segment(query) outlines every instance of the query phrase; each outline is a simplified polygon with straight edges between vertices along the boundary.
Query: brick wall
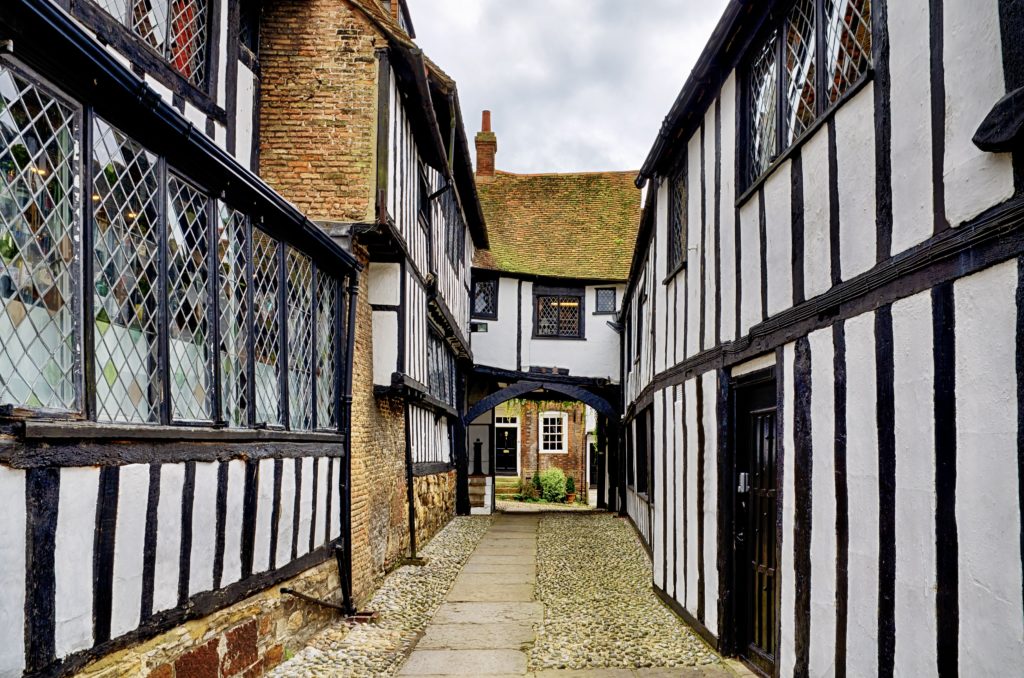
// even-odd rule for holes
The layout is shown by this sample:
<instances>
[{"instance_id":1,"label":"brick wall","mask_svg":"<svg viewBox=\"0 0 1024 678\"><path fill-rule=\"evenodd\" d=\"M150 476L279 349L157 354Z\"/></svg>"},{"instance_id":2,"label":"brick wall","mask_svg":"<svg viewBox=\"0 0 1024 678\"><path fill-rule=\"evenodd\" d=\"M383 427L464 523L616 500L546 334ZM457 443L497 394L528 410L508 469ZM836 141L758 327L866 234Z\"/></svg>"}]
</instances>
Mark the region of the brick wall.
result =
<instances>
[{"instance_id":1,"label":"brick wall","mask_svg":"<svg viewBox=\"0 0 1024 678\"><path fill-rule=\"evenodd\" d=\"M277 0L264 4L260 60L262 79L260 118L260 172L264 179L315 221L373 222L376 161L377 101L377 61L374 49L385 46L385 41L363 15L344 0Z\"/></svg>"},{"instance_id":2,"label":"brick wall","mask_svg":"<svg viewBox=\"0 0 1024 678\"><path fill-rule=\"evenodd\" d=\"M519 415L520 429L521 468L523 478L530 478L535 474L551 468L559 468L568 476L573 476L578 493L586 493L586 460L585 405L576 402L554 403L538 403L527 401L522 405ZM567 454L538 453L538 441L539 413L546 411L563 411L568 413Z\"/></svg>"}]
</instances>

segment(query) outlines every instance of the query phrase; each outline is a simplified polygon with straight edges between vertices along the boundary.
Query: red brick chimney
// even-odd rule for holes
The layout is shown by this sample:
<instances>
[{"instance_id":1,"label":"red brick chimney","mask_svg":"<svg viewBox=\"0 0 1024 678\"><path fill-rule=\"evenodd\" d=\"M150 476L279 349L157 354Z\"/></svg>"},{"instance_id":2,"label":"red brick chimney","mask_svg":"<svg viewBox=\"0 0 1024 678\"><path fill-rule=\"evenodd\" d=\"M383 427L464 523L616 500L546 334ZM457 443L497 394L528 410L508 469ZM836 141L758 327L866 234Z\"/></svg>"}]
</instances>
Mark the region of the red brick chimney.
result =
<instances>
[{"instance_id":1,"label":"red brick chimney","mask_svg":"<svg viewBox=\"0 0 1024 678\"><path fill-rule=\"evenodd\" d=\"M493 179L495 171L495 158L497 147L496 135L491 130L491 113L488 109L482 112L482 122L481 131L477 133L475 139L477 154L477 165L476 176L478 180L488 181Z\"/></svg>"}]
</instances>

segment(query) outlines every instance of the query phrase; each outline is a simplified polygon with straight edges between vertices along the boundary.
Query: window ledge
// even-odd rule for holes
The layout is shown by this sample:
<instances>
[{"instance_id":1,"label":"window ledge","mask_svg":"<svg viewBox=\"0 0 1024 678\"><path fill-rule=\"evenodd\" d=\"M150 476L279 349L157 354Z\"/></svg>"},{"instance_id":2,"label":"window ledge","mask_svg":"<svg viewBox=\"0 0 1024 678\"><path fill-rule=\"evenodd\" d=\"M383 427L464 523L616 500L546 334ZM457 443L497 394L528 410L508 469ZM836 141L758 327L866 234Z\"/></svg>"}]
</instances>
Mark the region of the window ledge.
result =
<instances>
[{"instance_id":1,"label":"window ledge","mask_svg":"<svg viewBox=\"0 0 1024 678\"><path fill-rule=\"evenodd\" d=\"M533 334L531 337L532 340L543 340L566 341L586 341L586 337L579 336L575 337L571 336L562 336L540 335Z\"/></svg>"},{"instance_id":2,"label":"window ledge","mask_svg":"<svg viewBox=\"0 0 1024 678\"><path fill-rule=\"evenodd\" d=\"M88 422L56 421L29 421L23 423L22 439L29 441L92 440L121 440L225 442L312 442L328 444L338 444L344 442L344 435L332 432L297 431L261 429L241 429L183 426L170 426L139 424L111 424Z\"/></svg>"},{"instance_id":3,"label":"window ledge","mask_svg":"<svg viewBox=\"0 0 1024 678\"><path fill-rule=\"evenodd\" d=\"M663 285L667 285L671 281L680 273L687 268L687 262L685 258L669 270L668 274L665 277L662 282Z\"/></svg>"}]
</instances>

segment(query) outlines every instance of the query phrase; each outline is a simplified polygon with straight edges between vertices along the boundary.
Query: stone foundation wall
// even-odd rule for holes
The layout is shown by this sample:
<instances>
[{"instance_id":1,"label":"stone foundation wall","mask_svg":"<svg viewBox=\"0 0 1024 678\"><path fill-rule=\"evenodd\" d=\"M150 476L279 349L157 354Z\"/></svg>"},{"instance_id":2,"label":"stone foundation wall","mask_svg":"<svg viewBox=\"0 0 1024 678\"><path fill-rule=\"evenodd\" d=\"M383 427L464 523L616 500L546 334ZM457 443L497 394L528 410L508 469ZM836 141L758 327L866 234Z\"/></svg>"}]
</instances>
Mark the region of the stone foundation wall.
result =
<instances>
[{"instance_id":1,"label":"stone foundation wall","mask_svg":"<svg viewBox=\"0 0 1024 678\"><path fill-rule=\"evenodd\" d=\"M341 602L340 583L336 562L331 559L278 586L260 592L234 605L202 618L191 621L133 647L110 654L83 669L78 675L93 678L122 678L130 676L148 678L255 678L280 663L293 652L301 648L310 637L337 618L334 611L280 593L281 587L288 587L321 599Z\"/></svg>"},{"instance_id":2,"label":"stone foundation wall","mask_svg":"<svg viewBox=\"0 0 1024 678\"><path fill-rule=\"evenodd\" d=\"M456 485L456 471L452 471L444 473L415 477L413 482L415 501L417 544L418 549L423 546L455 516Z\"/></svg>"}]
</instances>

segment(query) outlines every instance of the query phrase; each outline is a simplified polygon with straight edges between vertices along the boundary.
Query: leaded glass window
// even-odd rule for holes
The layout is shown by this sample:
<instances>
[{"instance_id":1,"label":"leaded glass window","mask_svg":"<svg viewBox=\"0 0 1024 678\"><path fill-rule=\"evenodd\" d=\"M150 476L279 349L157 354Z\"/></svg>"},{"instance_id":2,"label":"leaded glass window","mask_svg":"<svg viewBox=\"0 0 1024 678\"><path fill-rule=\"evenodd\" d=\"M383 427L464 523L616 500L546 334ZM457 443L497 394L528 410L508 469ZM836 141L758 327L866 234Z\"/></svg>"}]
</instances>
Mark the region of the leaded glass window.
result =
<instances>
[{"instance_id":1,"label":"leaded glass window","mask_svg":"<svg viewBox=\"0 0 1024 678\"><path fill-rule=\"evenodd\" d=\"M582 336L581 310L582 302L582 296L544 295L539 295L536 301L536 335L540 337L553 337L578 338Z\"/></svg>"},{"instance_id":2,"label":"leaded glass window","mask_svg":"<svg viewBox=\"0 0 1024 678\"><path fill-rule=\"evenodd\" d=\"M428 386L430 393L443 402L454 407L455 403L455 383L456 369L454 356L443 340L431 333L428 342Z\"/></svg>"},{"instance_id":3,"label":"leaded glass window","mask_svg":"<svg viewBox=\"0 0 1024 678\"><path fill-rule=\"evenodd\" d=\"M616 313L616 288L598 288L596 291L596 304L595 313L602 314Z\"/></svg>"},{"instance_id":4,"label":"leaded glass window","mask_svg":"<svg viewBox=\"0 0 1024 678\"><path fill-rule=\"evenodd\" d=\"M871 33L870 0L825 0L825 12L827 17L825 42L828 83L828 104L833 103L865 74L870 66L871 42Z\"/></svg>"},{"instance_id":5,"label":"leaded glass window","mask_svg":"<svg viewBox=\"0 0 1024 678\"><path fill-rule=\"evenodd\" d=\"M223 203L218 204L218 254L219 270L220 354L223 418L231 427L247 427L251 407L249 392L249 356L248 347L249 305L248 297L249 287L247 239L247 223L244 215Z\"/></svg>"},{"instance_id":6,"label":"leaded glass window","mask_svg":"<svg viewBox=\"0 0 1024 678\"><path fill-rule=\"evenodd\" d=\"M336 385L338 368L337 355L337 337L335 321L338 307L338 282L335 278L318 270L317 277L316 342L317 365L316 370L316 389L317 429L337 429Z\"/></svg>"},{"instance_id":7,"label":"leaded glass window","mask_svg":"<svg viewBox=\"0 0 1024 678\"><path fill-rule=\"evenodd\" d=\"M498 283L497 279L489 279L487 280L476 280L473 284L473 304L472 315L476 317L497 318L497 305Z\"/></svg>"},{"instance_id":8,"label":"leaded glass window","mask_svg":"<svg viewBox=\"0 0 1024 678\"><path fill-rule=\"evenodd\" d=\"M566 444L567 423L568 415L563 412L546 412L541 415L540 440L541 452L558 453L568 452Z\"/></svg>"},{"instance_id":9,"label":"leaded glass window","mask_svg":"<svg viewBox=\"0 0 1024 678\"><path fill-rule=\"evenodd\" d=\"M756 179L770 164L776 155L777 143L776 133L778 121L777 108L777 34L773 33L771 37L762 45L753 58L749 74L750 166L750 181Z\"/></svg>"},{"instance_id":10,"label":"leaded glass window","mask_svg":"<svg viewBox=\"0 0 1024 678\"><path fill-rule=\"evenodd\" d=\"M170 62L173 68L193 84L200 87L205 84L209 30L209 8L207 0L94 0L97 4Z\"/></svg>"},{"instance_id":11,"label":"leaded glass window","mask_svg":"<svg viewBox=\"0 0 1024 678\"><path fill-rule=\"evenodd\" d=\"M97 118L93 128L92 173L94 299L92 324L95 352L96 402L97 418L106 422L159 423L163 389L160 373L158 320L159 316L160 182L157 157L104 121Z\"/></svg>"},{"instance_id":12,"label":"leaded glass window","mask_svg":"<svg viewBox=\"0 0 1024 678\"><path fill-rule=\"evenodd\" d=\"M280 407L280 385L279 362L280 355L279 270L278 243L264 232L254 228L252 234L253 268L253 283L255 403L256 420L258 424L281 425Z\"/></svg>"},{"instance_id":13,"label":"leaded glass window","mask_svg":"<svg viewBox=\"0 0 1024 678\"><path fill-rule=\"evenodd\" d=\"M287 247L287 310L289 421L290 427L295 430L308 430L312 428L312 374L315 357L312 342L312 263L310 259L293 248Z\"/></svg>"},{"instance_id":14,"label":"leaded glass window","mask_svg":"<svg viewBox=\"0 0 1024 678\"><path fill-rule=\"evenodd\" d=\"M786 82L786 104L787 110L786 145L790 144L806 130L816 117L815 78L816 57L815 16L815 0L798 0L791 10L787 21L785 58L787 75Z\"/></svg>"},{"instance_id":15,"label":"leaded glass window","mask_svg":"<svg viewBox=\"0 0 1024 678\"><path fill-rule=\"evenodd\" d=\"M788 12L751 51L747 69L747 125L749 136L747 167L747 181L753 183L764 173L775 159L810 129L816 120L841 99L867 72L871 65L871 31L870 0L796 0Z\"/></svg>"},{"instance_id":16,"label":"leaded glass window","mask_svg":"<svg viewBox=\"0 0 1024 678\"><path fill-rule=\"evenodd\" d=\"M676 270L685 262L686 246L686 226L687 222L686 209L687 198L685 169L680 169L669 178L668 233L668 269L672 271Z\"/></svg>"},{"instance_id":17,"label":"leaded glass window","mask_svg":"<svg viewBox=\"0 0 1024 678\"><path fill-rule=\"evenodd\" d=\"M208 223L208 197L189 183L171 174L168 180L167 210L169 354L172 416L175 420L211 420L212 404L212 358L210 346L208 254L210 250Z\"/></svg>"},{"instance_id":18,"label":"leaded glass window","mask_svg":"<svg viewBox=\"0 0 1024 678\"><path fill-rule=\"evenodd\" d=\"M80 164L78 148L80 111L13 70L0 66L0 269L0 404L71 411L79 407L74 366L78 355L75 326L77 295L75 288L77 227L79 200L77 182Z\"/></svg>"}]
</instances>

